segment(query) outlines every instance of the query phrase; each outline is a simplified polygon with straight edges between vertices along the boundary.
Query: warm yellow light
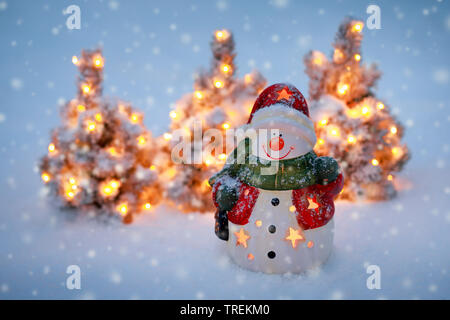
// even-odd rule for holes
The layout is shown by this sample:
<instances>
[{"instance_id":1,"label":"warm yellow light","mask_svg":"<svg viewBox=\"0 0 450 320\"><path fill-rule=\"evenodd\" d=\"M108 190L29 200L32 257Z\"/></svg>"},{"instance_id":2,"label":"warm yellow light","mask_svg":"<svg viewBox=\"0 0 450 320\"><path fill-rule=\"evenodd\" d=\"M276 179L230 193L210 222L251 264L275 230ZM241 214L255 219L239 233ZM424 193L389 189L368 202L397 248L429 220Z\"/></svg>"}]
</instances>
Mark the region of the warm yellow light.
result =
<instances>
[{"instance_id":1,"label":"warm yellow light","mask_svg":"<svg viewBox=\"0 0 450 320\"><path fill-rule=\"evenodd\" d=\"M108 180L101 183L100 186L100 190L101 194L105 197L112 197L116 195L117 195L119 187L120 187L120 181L119 181L115 179L111 179L113 180Z\"/></svg>"},{"instance_id":2,"label":"warm yellow light","mask_svg":"<svg viewBox=\"0 0 450 320\"><path fill-rule=\"evenodd\" d=\"M392 150L391 149L393 155L397 155L400 151L401 150L397 147L393 147Z\"/></svg>"},{"instance_id":3,"label":"warm yellow light","mask_svg":"<svg viewBox=\"0 0 450 320\"><path fill-rule=\"evenodd\" d=\"M217 32L216 30L215 36L218 41L222 41L226 39L228 36L228 32L225 30L218 30Z\"/></svg>"},{"instance_id":4,"label":"warm yellow light","mask_svg":"<svg viewBox=\"0 0 450 320\"><path fill-rule=\"evenodd\" d=\"M99 122L101 122L103 119L101 113L97 113L95 116L95 119Z\"/></svg>"},{"instance_id":5,"label":"warm yellow light","mask_svg":"<svg viewBox=\"0 0 450 320\"><path fill-rule=\"evenodd\" d=\"M85 106L80 104L80 105L77 106L77 110L80 112L84 112L86 110Z\"/></svg>"},{"instance_id":6,"label":"warm yellow light","mask_svg":"<svg viewBox=\"0 0 450 320\"><path fill-rule=\"evenodd\" d=\"M349 85L347 84L342 84L338 86L338 94L342 95L346 94L349 88Z\"/></svg>"},{"instance_id":7,"label":"warm yellow light","mask_svg":"<svg viewBox=\"0 0 450 320\"><path fill-rule=\"evenodd\" d=\"M127 203L122 203L117 206L117 210L120 214L125 215L126 215L128 211L128 207Z\"/></svg>"},{"instance_id":8,"label":"warm yellow light","mask_svg":"<svg viewBox=\"0 0 450 320\"><path fill-rule=\"evenodd\" d=\"M51 153L55 152L56 151L56 147L54 143L50 143L48 147L48 151Z\"/></svg>"},{"instance_id":9,"label":"warm yellow light","mask_svg":"<svg viewBox=\"0 0 450 320\"><path fill-rule=\"evenodd\" d=\"M99 55L95 56L97 57L94 57L93 61L94 63L94 67L99 68L103 68L104 64L103 58Z\"/></svg>"},{"instance_id":10,"label":"warm yellow light","mask_svg":"<svg viewBox=\"0 0 450 320\"><path fill-rule=\"evenodd\" d=\"M203 95L201 91L195 91L195 95L197 99L202 99L203 97Z\"/></svg>"},{"instance_id":11,"label":"warm yellow light","mask_svg":"<svg viewBox=\"0 0 450 320\"><path fill-rule=\"evenodd\" d=\"M177 113L175 111L171 111L169 114L169 116L173 119L175 119L177 117Z\"/></svg>"},{"instance_id":12,"label":"warm yellow light","mask_svg":"<svg viewBox=\"0 0 450 320\"><path fill-rule=\"evenodd\" d=\"M374 158L374 160L373 158L371 162L373 166L378 166L379 165L379 161L378 160Z\"/></svg>"},{"instance_id":13,"label":"warm yellow light","mask_svg":"<svg viewBox=\"0 0 450 320\"><path fill-rule=\"evenodd\" d=\"M291 212L295 212L296 210L295 205L294 207L293 205L289 207L289 211Z\"/></svg>"},{"instance_id":14,"label":"warm yellow light","mask_svg":"<svg viewBox=\"0 0 450 320\"><path fill-rule=\"evenodd\" d=\"M393 179L393 175L389 174L387 177L388 182L389 181L392 181Z\"/></svg>"},{"instance_id":15,"label":"warm yellow light","mask_svg":"<svg viewBox=\"0 0 450 320\"><path fill-rule=\"evenodd\" d=\"M48 182L52 179L51 178L50 174L49 174L45 172L44 173L43 172L41 176L42 180L46 183Z\"/></svg>"},{"instance_id":16,"label":"warm yellow light","mask_svg":"<svg viewBox=\"0 0 450 320\"><path fill-rule=\"evenodd\" d=\"M221 154L217 157L221 160L225 160L226 158L226 154L224 153Z\"/></svg>"},{"instance_id":17,"label":"warm yellow light","mask_svg":"<svg viewBox=\"0 0 450 320\"><path fill-rule=\"evenodd\" d=\"M208 166L212 163L210 159L206 159L205 162L206 166Z\"/></svg>"},{"instance_id":18,"label":"warm yellow light","mask_svg":"<svg viewBox=\"0 0 450 320\"><path fill-rule=\"evenodd\" d=\"M355 54L354 57L354 58L356 61L360 61L361 60L361 56L359 54Z\"/></svg>"},{"instance_id":19,"label":"warm yellow light","mask_svg":"<svg viewBox=\"0 0 450 320\"><path fill-rule=\"evenodd\" d=\"M104 185L102 192L103 190L103 194L106 196L110 196L113 192L113 190L110 186L106 185L105 187Z\"/></svg>"},{"instance_id":20,"label":"warm yellow light","mask_svg":"<svg viewBox=\"0 0 450 320\"><path fill-rule=\"evenodd\" d=\"M226 64L223 64L221 68L221 69L224 73L228 73L231 69L231 66Z\"/></svg>"},{"instance_id":21,"label":"warm yellow light","mask_svg":"<svg viewBox=\"0 0 450 320\"><path fill-rule=\"evenodd\" d=\"M109 147L108 150L109 154L113 156L117 156L118 154L118 153L115 147Z\"/></svg>"},{"instance_id":22,"label":"warm yellow light","mask_svg":"<svg viewBox=\"0 0 450 320\"><path fill-rule=\"evenodd\" d=\"M251 74L247 74L244 76L244 80L246 84L250 84L252 82L252 78Z\"/></svg>"},{"instance_id":23,"label":"warm yellow light","mask_svg":"<svg viewBox=\"0 0 450 320\"><path fill-rule=\"evenodd\" d=\"M353 25L352 30L354 32L361 32L363 28L363 23L358 21L359 22L357 22Z\"/></svg>"},{"instance_id":24,"label":"warm yellow light","mask_svg":"<svg viewBox=\"0 0 450 320\"><path fill-rule=\"evenodd\" d=\"M112 180L111 180L109 184L110 184L110 186L114 189L118 189L120 186L120 181L114 179Z\"/></svg>"},{"instance_id":25,"label":"warm yellow light","mask_svg":"<svg viewBox=\"0 0 450 320\"><path fill-rule=\"evenodd\" d=\"M318 139L318 143L319 145L323 145L325 142L325 140L323 139Z\"/></svg>"},{"instance_id":26,"label":"warm yellow light","mask_svg":"<svg viewBox=\"0 0 450 320\"><path fill-rule=\"evenodd\" d=\"M76 183L76 179L74 177L70 177L69 179L69 183L72 185L75 185Z\"/></svg>"},{"instance_id":27,"label":"warm yellow light","mask_svg":"<svg viewBox=\"0 0 450 320\"><path fill-rule=\"evenodd\" d=\"M154 171L155 169L156 171L156 166L155 165L151 165L150 168L150 170Z\"/></svg>"},{"instance_id":28,"label":"warm yellow light","mask_svg":"<svg viewBox=\"0 0 450 320\"><path fill-rule=\"evenodd\" d=\"M379 102L377 105L377 108L380 110L384 109L384 107L385 107L383 103Z\"/></svg>"},{"instance_id":29,"label":"warm yellow light","mask_svg":"<svg viewBox=\"0 0 450 320\"><path fill-rule=\"evenodd\" d=\"M224 123L223 125L222 123L222 128L225 129L229 129L230 128L230 124L228 123Z\"/></svg>"},{"instance_id":30,"label":"warm yellow light","mask_svg":"<svg viewBox=\"0 0 450 320\"><path fill-rule=\"evenodd\" d=\"M90 132L94 131L96 129L96 125L94 121L90 120L89 119L86 123L87 130Z\"/></svg>"},{"instance_id":31,"label":"warm yellow light","mask_svg":"<svg viewBox=\"0 0 450 320\"><path fill-rule=\"evenodd\" d=\"M140 136L136 139L138 140L138 144L140 145L144 145L146 142L146 138L144 136Z\"/></svg>"},{"instance_id":32,"label":"warm yellow light","mask_svg":"<svg viewBox=\"0 0 450 320\"><path fill-rule=\"evenodd\" d=\"M71 191L67 191L66 194L66 195L69 200L74 198L75 194L75 193Z\"/></svg>"},{"instance_id":33,"label":"warm yellow light","mask_svg":"<svg viewBox=\"0 0 450 320\"><path fill-rule=\"evenodd\" d=\"M313 59L313 64L321 66L319 65L322 65L322 59L319 57L317 57Z\"/></svg>"},{"instance_id":34,"label":"warm yellow light","mask_svg":"<svg viewBox=\"0 0 450 320\"><path fill-rule=\"evenodd\" d=\"M72 63L76 65L77 65L79 61L77 56L73 56L72 59Z\"/></svg>"},{"instance_id":35,"label":"warm yellow light","mask_svg":"<svg viewBox=\"0 0 450 320\"><path fill-rule=\"evenodd\" d=\"M172 138L172 134L168 133L164 133L164 135L163 136L165 140L170 140Z\"/></svg>"},{"instance_id":36,"label":"warm yellow light","mask_svg":"<svg viewBox=\"0 0 450 320\"><path fill-rule=\"evenodd\" d=\"M223 86L223 82L219 80L217 80L214 82L214 86L217 88L222 88Z\"/></svg>"},{"instance_id":37,"label":"warm yellow light","mask_svg":"<svg viewBox=\"0 0 450 320\"><path fill-rule=\"evenodd\" d=\"M363 108L361 110L362 115L367 115L369 112L369 108L367 106L363 106Z\"/></svg>"},{"instance_id":38,"label":"warm yellow light","mask_svg":"<svg viewBox=\"0 0 450 320\"><path fill-rule=\"evenodd\" d=\"M82 90L85 94L89 94L91 89L89 85L87 84L83 84L82 86Z\"/></svg>"},{"instance_id":39,"label":"warm yellow light","mask_svg":"<svg viewBox=\"0 0 450 320\"><path fill-rule=\"evenodd\" d=\"M139 114L135 113L133 113L130 118L130 120L132 123L136 123L138 122L140 117L139 118Z\"/></svg>"},{"instance_id":40,"label":"warm yellow light","mask_svg":"<svg viewBox=\"0 0 450 320\"><path fill-rule=\"evenodd\" d=\"M356 142L356 138L354 136L350 135L347 139L348 143L352 144Z\"/></svg>"},{"instance_id":41,"label":"warm yellow light","mask_svg":"<svg viewBox=\"0 0 450 320\"><path fill-rule=\"evenodd\" d=\"M328 134L334 137L338 137L340 136L340 132L338 128L336 127L330 127L328 130Z\"/></svg>"},{"instance_id":42,"label":"warm yellow light","mask_svg":"<svg viewBox=\"0 0 450 320\"><path fill-rule=\"evenodd\" d=\"M397 127L393 126L390 128L390 132L393 134L396 134L398 130L397 131Z\"/></svg>"},{"instance_id":43,"label":"warm yellow light","mask_svg":"<svg viewBox=\"0 0 450 320\"><path fill-rule=\"evenodd\" d=\"M321 126L325 126L327 124L328 120L326 119L322 119L324 120L319 121L319 125Z\"/></svg>"},{"instance_id":44,"label":"warm yellow light","mask_svg":"<svg viewBox=\"0 0 450 320\"><path fill-rule=\"evenodd\" d=\"M148 210L151 209L151 204L149 203L145 203L143 206L144 210Z\"/></svg>"},{"instance_id":45,"label":"warm yellow light","mask_svg":"<svg viewBox=\"0 0 450 320\"><path fill-rule=\"evenodd\" d=\"M333 55L333 59L336 63L337 62L341 61L344 57L344 56L343 52L339 49L335 49Z\"/></svg>"}]
</instances>

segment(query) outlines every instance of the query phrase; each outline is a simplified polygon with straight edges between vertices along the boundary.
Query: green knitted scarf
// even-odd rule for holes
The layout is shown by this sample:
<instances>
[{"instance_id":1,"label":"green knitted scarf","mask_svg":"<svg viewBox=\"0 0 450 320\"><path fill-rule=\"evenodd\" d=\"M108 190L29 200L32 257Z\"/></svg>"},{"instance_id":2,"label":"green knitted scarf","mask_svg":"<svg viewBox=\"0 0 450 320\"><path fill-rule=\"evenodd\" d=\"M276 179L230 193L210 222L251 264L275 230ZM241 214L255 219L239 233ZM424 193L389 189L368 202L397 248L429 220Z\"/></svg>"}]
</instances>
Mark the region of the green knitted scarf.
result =
<instances>
[{"instance_id":1,"label":"green knitted scarf","mask_svg":"<svg viewBox=\"0 0 450 320\"><path fill-rule=\"evenodd\" d=\"M327 157L319 157L312 151L299 157L291 159L275 161L270 161L251 155L251 142L247 139L242 142L244 146L240 146L231 153L224 168L208 180L211 186L221 177L228 176L246 184L255 187L267 190L290 190L299 189L319 183L322 184L326 181L334 181L338 175L338 165L334 159Z\"/></svg>"}]
</instances>

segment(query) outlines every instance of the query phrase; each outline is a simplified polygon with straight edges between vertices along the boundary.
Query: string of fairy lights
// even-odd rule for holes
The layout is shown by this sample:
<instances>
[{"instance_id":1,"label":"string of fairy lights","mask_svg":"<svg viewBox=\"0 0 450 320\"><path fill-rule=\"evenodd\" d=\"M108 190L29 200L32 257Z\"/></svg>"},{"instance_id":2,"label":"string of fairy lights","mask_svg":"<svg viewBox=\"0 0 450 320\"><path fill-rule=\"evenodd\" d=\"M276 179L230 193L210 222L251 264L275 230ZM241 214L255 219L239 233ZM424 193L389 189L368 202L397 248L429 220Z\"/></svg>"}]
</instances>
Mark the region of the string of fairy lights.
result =
<instances>
[{"instance_id":1,"label":"string of fairy lights","mask_svg":"<svg viewBox=\"0 0 450 320\"><path fill-rule=\"evenodd\" d=\"M360 51L360 44L364 25L362 21L354 20L347 20L340 26L335 43L331 61L321 52L313 51L306 58L307 72L311 77L310 90L310 96L316 101L326 94L333 96L339 100L345 107L340 113L324 111L320 114L322 118L316 119L315 125L318 139L315 149L319 155L331 155L341 163L346 174L346 183L340 197L355 200L361 197L362 190L356 193L355 189L361 189L361 182L366 182L373 189L370 196L361 198L379 200L389 198L394 194L386 195L378 188L374 188L374 184L383 185L378 179L392 182L394 178L394 172L399 171L409 158L409 152L407 146L399 144L403 133L403 128L390 114L389 108L372 94L370 89L381 74L373 67L367 68L361 64L362 58ZM366 174L367 181L361 172L367 163L379 169L376 175L372 172ZM325 109L319 103L315 105L320 109ZM390 188L389 184L385 184L386 188Z\"/></svg>"},{"instance_id":2,"label":"string of fairy lights","mask_svg":"<svg viewBox=\"0 0 450 320\"><path fill-rule=\"evenodd\" d=\"M88 211L116 212L123 217L124 222L131 222L135 213L148 211L162 199L162 188L154 172L152 141L151 133L143 126L143 114L132 109L130 105L124 102L112 103L108 102L101 96L104 64L104 59L100 51L83 51L81 57L73 56L71 62L81 70L78 82L78 95L64 106L62 110L63 125L52 132L52 140L48 146L48 153L41 161L41 178L62 200L64 206L69 207L82 208Z\"/></svg>"}]
</instances>

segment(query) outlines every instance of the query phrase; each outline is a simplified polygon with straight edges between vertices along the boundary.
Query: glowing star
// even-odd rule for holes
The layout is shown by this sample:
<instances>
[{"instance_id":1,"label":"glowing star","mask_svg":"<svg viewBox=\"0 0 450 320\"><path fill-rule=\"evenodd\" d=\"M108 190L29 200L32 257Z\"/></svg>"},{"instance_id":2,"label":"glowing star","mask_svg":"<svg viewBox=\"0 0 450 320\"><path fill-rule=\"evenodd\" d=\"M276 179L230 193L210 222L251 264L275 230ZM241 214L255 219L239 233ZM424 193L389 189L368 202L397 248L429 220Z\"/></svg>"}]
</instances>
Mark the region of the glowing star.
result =
<instances>
[{"instance_id":1,"label":"glowing star","mask_svg":"<svg viewBox=\"0 0 450 320\"><path fill-rule=\"evenodd\" d=\"M290 241L293 248L296 248L300 242L304 242L305 241L305 237L303 233L302 229L296 229L289 227L288 231L286 232L286 236L285 240Z\"/></svg>"},{"instance_id":2,"label":"glowing star","mask_svg":"<svg viewBox=\"0 0 450 320\"><path fill-rule=\"evenodd\" d=\"M247 248L247 240L251 238L250 237L242 227L239 231L240 232L234 232L234 236L235 235L237 239L236 244L236 246L242 245L245 248Z\"/></svg>"},{"instance_id":3,"label":"glowing star","mask_svg":"<svg viewBox=\"0 0 450 320\"><path fill-rule=\"evenodd\" d=\"M290 93L287 87L285 87L279 92L278 93L277 101L283 99L285 99L289 101L291 95L292 95L291 91Z\"/></svg>"},{"instance_id":4,"label":"glowing star","mask_svg":"<svg viewBox=\"0 0 450 320\"><path fill-rule=\"evenodd\" d=\"M309 209L314 209L318 208L318 204L315 202L314 201L312 198L307 197L308 203L309 203L308 208Z\"/></svg>"}]
</instances>

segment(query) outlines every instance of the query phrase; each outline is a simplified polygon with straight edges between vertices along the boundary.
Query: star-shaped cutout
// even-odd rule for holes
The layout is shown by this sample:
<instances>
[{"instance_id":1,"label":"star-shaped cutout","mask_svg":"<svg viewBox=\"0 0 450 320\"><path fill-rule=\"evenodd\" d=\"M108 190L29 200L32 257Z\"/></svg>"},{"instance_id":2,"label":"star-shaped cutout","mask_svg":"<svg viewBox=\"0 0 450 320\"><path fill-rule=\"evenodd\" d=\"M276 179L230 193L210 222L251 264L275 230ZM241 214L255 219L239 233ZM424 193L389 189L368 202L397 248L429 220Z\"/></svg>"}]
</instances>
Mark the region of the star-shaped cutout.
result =
<instances>
[{"instance_id":1,"label":"star-shaped cutout","mask_svg":"<svg viewBox=\"0 0 450 320\"><path fill-rule=\"evenodd\" d=\"M283 99L285 99L289 101L290 98L292 94L288 89L288 87L284 87L281 91L277 92L278 94L277 101Z\"/></svg>"},{"instance_id":2,"label":"star-shaped cutout","mask_svg":"<svg viewBox=\"0 0 450 320\"><path fill-rule=\"evenodd\" d=\"M307 209L314 209L318 208L318 204L315 202L314 201L312 198L307 197L308 202L309 204Z\"/></svg>"},{"instance_id":3,"label":"star-shaped cutout","mask_svg":"<svg viewBox=\"0 0 450 320\"><path fill-rule=\"evenodd\" d=\"M242 228L238 231L240 232L234 232L235 235L237 240L236 242L236 246L242 245L245 248L247 248L247 240L251 238L250 237L248 233Z\"/></svg>"},{"instance_id":4,"label":"star-shaped cutout","mask_svg":"<svg viewBox=\"0 0 450 320\"><path fill-rule=\"evenodd\" d=\"M286 236L285 240L290 241L293 248L296 248L300 242L304 242L305 241L305 237L302 229L301 228L297 229L295 229L291 227L290 226L287 232L286 231Z\"/></svg>"}]
</instances>

